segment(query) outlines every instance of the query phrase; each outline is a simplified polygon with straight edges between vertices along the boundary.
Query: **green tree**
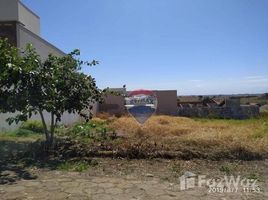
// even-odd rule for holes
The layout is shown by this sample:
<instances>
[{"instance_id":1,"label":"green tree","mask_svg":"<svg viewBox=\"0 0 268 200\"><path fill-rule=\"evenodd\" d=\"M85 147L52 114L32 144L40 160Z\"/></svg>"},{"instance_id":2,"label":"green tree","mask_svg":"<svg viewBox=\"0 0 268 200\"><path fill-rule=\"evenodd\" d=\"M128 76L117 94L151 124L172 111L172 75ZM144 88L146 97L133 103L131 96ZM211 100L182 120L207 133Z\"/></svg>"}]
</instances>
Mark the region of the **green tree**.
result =
<instances>
[{"instance_id":1,"label":"green tree","mask_svg":"<svg viewBox=\"0 0 268 200\"><path fill-rule=\"evenodd\" d=\"M28 45L22 53L17 48L10 45L7 40L0 40L0 112L20 112L17 116L8 119L8 124L17 123L20 121L25 121L30 118L33 114L40 114L46 139L49 144L53 144L54 132L56 124L61 121L61 118L64 112L74 113L78 113L88 121L91 117L92 104L97 101L101 101L102 91L97 88L94 78L81 72L82 65L88 66L97 65L98 61L86 62L79 59L80 51L76 50L69 54L61 57L53 55L49 55L47 59L42 61L40 57L36 52L32 45ZM44 111L50 114L51 121L48 125L44 118Z\"/></svg>"}]
</instances>

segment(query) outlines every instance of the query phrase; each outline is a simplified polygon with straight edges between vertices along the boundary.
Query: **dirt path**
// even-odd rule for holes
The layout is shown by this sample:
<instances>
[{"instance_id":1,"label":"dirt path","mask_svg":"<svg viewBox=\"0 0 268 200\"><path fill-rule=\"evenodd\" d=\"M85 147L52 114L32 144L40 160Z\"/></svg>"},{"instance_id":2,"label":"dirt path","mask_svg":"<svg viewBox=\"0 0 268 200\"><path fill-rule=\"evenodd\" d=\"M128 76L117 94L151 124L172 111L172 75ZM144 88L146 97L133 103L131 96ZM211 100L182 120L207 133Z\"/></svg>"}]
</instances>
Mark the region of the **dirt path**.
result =
<instances>
[{"instance_id":1,"label":"dirt path","mask_svg":"<svg viewBox=\"0 0 268 200\"><path fill-rule=\"evenodd\" d=\"M125 160L99 159L99 164L82 173L76 172L71 172L43 169L35 168L25 169L32 177L21 178L8 184L0 184L0 199L3 200L11 199L15 200L28 199L46 199L50 200L71 199L107 200L105 199L124 200L155 200L173 200L186 199L193 200L197 199L206 200L215 200L213 199L227 200L231 199L238 200L245 200L247 199L260 200L268 199L267 162L260 161L252 162L233 163L219 162L211 162L198 160L194 161L171 161ZM250 192L242 191L242 186L239 186L239 192L209 192L209 188L205 185L199 188L196 184L194 189L181 190L179 176L174 176L174 174L180 174L189 170L198 174L204 174L210 177L222 177L223 173L218 171L218 167L224 164L231 169L231 173L245 177L255 171L258 175L258 184L261 188L261 192ZM2 171L2 177L6 175L10 176L15 175L13 171ZM192 177L190 172L190 175L187 180ZM195 176L195 180L199 179Z\"/></svg>"}]
</instances>

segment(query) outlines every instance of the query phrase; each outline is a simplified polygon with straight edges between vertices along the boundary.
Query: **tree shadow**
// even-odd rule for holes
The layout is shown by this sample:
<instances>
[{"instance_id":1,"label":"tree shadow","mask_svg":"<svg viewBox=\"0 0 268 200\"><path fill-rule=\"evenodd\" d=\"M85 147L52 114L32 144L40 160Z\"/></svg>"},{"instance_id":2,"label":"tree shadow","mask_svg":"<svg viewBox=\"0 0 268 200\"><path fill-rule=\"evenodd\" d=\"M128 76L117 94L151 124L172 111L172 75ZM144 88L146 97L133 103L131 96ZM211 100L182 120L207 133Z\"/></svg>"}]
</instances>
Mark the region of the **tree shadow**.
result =
<instances>
[{"instance_id":1,"label":"tree shadow","mask_svg":"<svg viewBox=\"0 0 268 200\"><path fill-rule=\"evenodd\" d=\"M37 178L37 176L32 174L23 167L19 166L15 163L8 163L5 161L0 161L0 185L7 184L11 184L16 182L17 181L22 179L27 180L32 180Z\"/></svg>"},{"instance_id":2,"label":"tree shadow","mask_svg":"<svg viewBox=\"0 0 268 200\"><path fill-rule=\"evenodd\" d=\"M58 166L63 163L67 160L73 160L76 154L74 150L69 153L64 147L61 152L61 149L59 146L55 146L51 149L48 149L45 142L41 140L33 141L35 142L25 141L19 141L13 140L0 140L0 185L7 184L12 184L16 183L16 181L24 179L25 180L30 180L38 178L31 169L37 168L39 169L44 168L50 170L54 170L58 169ZM67 145L67 147L72 145L72 143L64 140L63 144ZM80 157L76 159L80 160Z\"/></svg>"},{"instance_id":3,"label":"tree shadow","mask_svg":"<svg viewBox=\"0 0 268 200\"><path fill-rule=\"evenodd\" d=\"M36 179L37 177L29 172L25 167L25 166L20 163L18 155L22 154L28 146L29 142L22 142L6 140L1 140L0 143L0 185L6 184L10 184L14 183L18 180L24 179L25 180L29 180Z\"/></svg>"}]
</instances>

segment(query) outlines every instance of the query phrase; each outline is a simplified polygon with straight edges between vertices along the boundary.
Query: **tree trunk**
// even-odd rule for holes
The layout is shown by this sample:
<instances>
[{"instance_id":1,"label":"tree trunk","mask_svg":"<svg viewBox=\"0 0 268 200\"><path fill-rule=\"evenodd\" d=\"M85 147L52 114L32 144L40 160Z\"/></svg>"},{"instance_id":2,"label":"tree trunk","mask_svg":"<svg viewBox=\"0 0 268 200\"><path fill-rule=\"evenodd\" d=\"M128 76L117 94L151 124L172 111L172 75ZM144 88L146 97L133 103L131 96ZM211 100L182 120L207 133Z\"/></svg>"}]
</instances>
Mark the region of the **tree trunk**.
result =
<instances>
[{"instance_id":1,"label":"tree trunk","mask_svg":"<svg viewBox=\"0 0 268 200\"><path fill-rule=\"evenodd\" d=\"M54 137L55 124L55 121L54 116L55 116L53 112L51 114L51 120L50 135L50 145L54 144L53 143Z\"/></svg>"},{"instance_id":2,"label":"tree trunk","mask_svg":"<svg viewBox=\"0 0 268 200\"><path fill-rule=\"evenodd\" d=\"M49 133L47 127L44 117L43 113L41 109L39 109L39 111L41 118L43 126L43 128L46 138L47 143L50 139Z\"/></svg>"}]
</instances>

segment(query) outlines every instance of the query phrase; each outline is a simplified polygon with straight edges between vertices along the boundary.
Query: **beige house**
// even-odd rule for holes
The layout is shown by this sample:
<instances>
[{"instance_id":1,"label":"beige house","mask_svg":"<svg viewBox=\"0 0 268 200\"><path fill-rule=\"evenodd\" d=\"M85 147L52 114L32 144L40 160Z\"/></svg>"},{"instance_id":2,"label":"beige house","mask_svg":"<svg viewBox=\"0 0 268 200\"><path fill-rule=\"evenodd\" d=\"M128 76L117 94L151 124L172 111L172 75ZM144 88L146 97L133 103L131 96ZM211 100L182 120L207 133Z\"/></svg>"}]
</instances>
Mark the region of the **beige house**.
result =
<instances>
[{"instance_id":1,"label":"beige house","mask_svg":"<svg viewBox=\"0 0 268 200\"><path fill-rule=\"evenodd\" d=\"M0 37L4 38L8 38L9 42L15 46L19 48L23 48L29 43L33 44L37 52L41 57L41 59L44 59L50 54L61 56L65 55L65 53L41 37L40 32L40 19L38 15L37 15L23 4L20 0L0 0ZM0 131L3 131L17 128L20 124L10 126L6 123L6 119L10 117L15 115L17 113L0 113ZM77 115L65 113L62 118L62 123L66 124L70 124L80 120L80 117ZM50 119L50 115L45 114L45 118L48 122ZM39 115L31 117L34 119L40 119Z\"/></svg>"},{"instance_id":2,"label":"beige house","mask_svg":"<svg viewBox=\"0 0 268 200\"><path fill-rule=\"evenodd\" d=\"M156 114L171 115L177 115L178 111L177 102L177 91L175 90L155 90L152 92L154 92L157 98L157 107ZM124 104L125 106L125 100L123 96L119 96L110 94L105 97L104 102L103 104L98 105L97 113L98 112L106 112L111 114L120 115L125 113L126 111ZM115 89L111 89L109 90L114 91L125 95L128 93L125 88L117 88Z\"/></svg>"},{"instance_id":3,"label":"beige house","mask_svg":"<svg viewBox=\"0 0 268 200\"><path fill-rule=\"evenodd\" d=\"M31 43L35 47L38 54L41 55L41 58L45 58L51 53L59 56L65 53L41 37L40 32L40 19L38 15L37 15L23 4L20 0L0 0L0 37L8 38L11 43L19 48L24 48L27 43Z\"/></svg>"}]
</instances>

